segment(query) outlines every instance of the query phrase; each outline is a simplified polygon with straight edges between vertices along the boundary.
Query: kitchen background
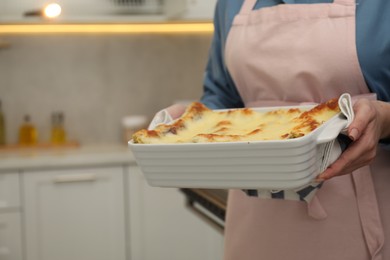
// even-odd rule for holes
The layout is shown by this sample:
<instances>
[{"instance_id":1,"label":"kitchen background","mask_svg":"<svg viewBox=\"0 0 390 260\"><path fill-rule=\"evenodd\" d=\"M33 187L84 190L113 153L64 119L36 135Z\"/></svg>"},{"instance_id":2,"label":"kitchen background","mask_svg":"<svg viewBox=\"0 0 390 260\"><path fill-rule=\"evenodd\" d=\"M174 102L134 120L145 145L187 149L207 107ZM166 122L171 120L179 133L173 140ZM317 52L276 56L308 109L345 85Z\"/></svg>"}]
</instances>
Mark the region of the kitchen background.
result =
<instances>
[{"instance_id":1,"label":"kitchen background","mask_svg":"<svg viewBox=\"0 0 390 260\"><path fill-rule=\"evenodd\" d=\"M183 34L130 34L86 34L12 35L0 36L0 40L9 44L8 48L0 49L0 96L6 120L7 143L17 143L17 133L25 114L29 114L39 133L39 140L46 141L50 138L51 113L55 111L63 111L65 115L65 125L69 139L78 141L83 144L96 143L123 142L121 119L128 115L144 115L151 117L159 110L173 103L198 99L202 91L202 81L212 34Z\"/></svg>"},{"instance_id":2,"label":"kitchen background","mask_svg":"<svg viewBox=\"0 0 390 260\"><path fill-rule=\"evenodd\" d=\"M221 260L223 253L223 237L227 195L226 190L166 188L150 186L124 139L122 119L127 116L144 115L149 120L161 109L178 102L189 102L199 99L202 92L202 83L212 36L212 18L215 0L58 0L63 6L64 13L53 20L43 19L41 8L47 0L0 0L0 91L1 109L5 117L6 145L0 144L0 259L9 260L183 260ZM180 33L129 33L128 28L141 23L160 25L184 24L186 29ZM25 115L29 115L38 132L38 144L18 145L19 130ZM67 138L71 143L50 143L52 129L52 112L63 111ZM118 11L138 9L141 4L150 4L146 11L164 9L162 14L112 15ZM190 32L194 24L207 25L201 32ZM63 33L61 25L74 31ZM120 33L112 32L119 28L126 29ZM54 28L54 32L44 33L48 28ZM0 115L0 138L2 120ZM22 15L26 10L29 16Z\"/></svg>"}]
</instances>

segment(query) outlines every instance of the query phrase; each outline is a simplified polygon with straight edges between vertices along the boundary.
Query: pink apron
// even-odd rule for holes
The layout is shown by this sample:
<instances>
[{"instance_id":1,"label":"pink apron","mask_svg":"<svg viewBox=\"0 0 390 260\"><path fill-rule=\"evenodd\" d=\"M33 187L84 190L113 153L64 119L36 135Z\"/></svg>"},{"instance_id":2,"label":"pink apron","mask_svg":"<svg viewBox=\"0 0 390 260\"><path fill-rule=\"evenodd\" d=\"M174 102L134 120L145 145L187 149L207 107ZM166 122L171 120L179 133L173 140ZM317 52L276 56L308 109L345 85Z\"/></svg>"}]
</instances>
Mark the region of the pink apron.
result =
<instances>
[{"instance_id":1,"label":"pink apron","mask_svg":"<svg viewBox=\"0 0 390 260\"><path fill-rule=\"evenodd\" d=\"M285 4L252 11L257 0L245 0L240 12L235 18L228 36L225 53L227 66L244 102L247 107L297 104L307 102L322 102L346 92L354 96L363 96L369 92L363 77L358 60L355 42L355 0L337 0L328 4ZM390 153L378 148L378 155L375 161L370 167L366 166L349 175L341 176L325 182L316 195L317 208L324 209L324 218L320 220L309 217L306 202L269 199L261 199L247 196L241 190L230 190L229 195L225 235L225 260L261 259L270 260L304 260L308 259L325 260L333 259L352 260L372 259L377 260L390 259L390 247L384 244L384 235L390 235L390 203L385 200L390 197Z\"/></svg>"}]
</instances>

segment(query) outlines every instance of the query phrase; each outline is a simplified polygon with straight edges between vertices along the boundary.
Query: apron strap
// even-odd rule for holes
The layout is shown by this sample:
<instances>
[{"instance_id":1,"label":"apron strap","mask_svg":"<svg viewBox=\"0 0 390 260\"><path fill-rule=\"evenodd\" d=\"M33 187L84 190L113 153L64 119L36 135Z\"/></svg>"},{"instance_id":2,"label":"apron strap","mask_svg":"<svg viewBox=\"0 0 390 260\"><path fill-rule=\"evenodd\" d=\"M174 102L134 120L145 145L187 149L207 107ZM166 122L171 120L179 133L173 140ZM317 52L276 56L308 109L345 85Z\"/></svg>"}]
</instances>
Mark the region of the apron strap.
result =
<instances>
[{"instance_id":1,"label":"apron strap","mask_svg":"<svg viewBox=\"0 0 390 260\"><path fill-rule=\"evenodd\" d=\"M253 9L257 1L258 0L244 0L244 2L241 8L239 13L242 14L246 14L250 13ZM347 5L354 5L356 4L356 0L334 0L335 5L336 4Z\"/></svg>"},{"instance_id":2,"label":"apron strap","mask_svg":"<svg viewBox=\"0 0 390 260\"><path fill-rule=\"evenodd\" d=\"M364 94L356 95L352 96L352 101L353 103L357 101L358 99L362 99L377 100L377 96L376 93L368 93Z\"/></svg>"},{"instance_id":3,"label":"apron strap","mask_svg":"<svg viewBox=\"0 0 390 260\"><path fill-rule=\"evenodd\" d=\"M249 14L253 9L257 1L258 0L244 0L244 1L241 7L239 14Z\"/></svg>"},{"instance_id":4,"label":"apron strap","mask_svg":"<svg viewBox=\"0 0 390 260\"><path fill-rule=\"evenodd\" d=\"M324 220L326 219L328 215L327 213L320 202L317 196L314 196L310 202L309 201L307 206L308 210L308 215L314 219L319 220Z\"/></svg>"},{"instance_id":5,"label":"apron strap","mask_svg":"<svg viewBox=\"0 0 390 260\"><path fill-rule=\"evenodd\" d=\"M356 0L334 0L334 4L349 5L356 5Z\"/></svg>"},{"instance_id":6,"label":"apron strap","mask_svg":"<svg viewBox=\"0 0 390 260\"><path fill-rule=\"evenodd\" d=\"M384 244L384 235L382 223L380 218L379 209L371 173L369 166L365 166L357 170L352 173L352 178L355 188L359 214L363 232L366 242L368 248L371 256L371 260L382 260L381 250Z\"/></svg>"}]
</instances>

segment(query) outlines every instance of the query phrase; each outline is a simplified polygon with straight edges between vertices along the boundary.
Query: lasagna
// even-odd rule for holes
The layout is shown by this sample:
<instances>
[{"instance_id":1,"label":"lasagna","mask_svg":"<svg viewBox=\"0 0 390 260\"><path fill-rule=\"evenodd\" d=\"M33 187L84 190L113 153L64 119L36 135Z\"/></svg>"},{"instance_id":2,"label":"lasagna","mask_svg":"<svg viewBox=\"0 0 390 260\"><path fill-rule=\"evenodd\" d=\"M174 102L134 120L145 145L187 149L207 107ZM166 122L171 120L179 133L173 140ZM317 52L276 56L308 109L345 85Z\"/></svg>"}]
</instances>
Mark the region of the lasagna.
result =
<instances>
[{"instance_id":1,"label":"lasagna","mask_svg":"<svg viewBox=\"0 0 390 260\"><path fill-rule=\"evenodd\" d=\"M338 105L338 99L332 99L309 109L297 108L279 108L263 112L250 108L223 110L211 110L201 103L195 102L189 105L184 113L181 117L169 124L161 124L152 130L143 129L136 132L133 136L133 143L142 144L194 143L227 142L250 141L283 140L297 138L305 136L320 126L325 122L340 112Z\"/></svg>"}]
</instances>

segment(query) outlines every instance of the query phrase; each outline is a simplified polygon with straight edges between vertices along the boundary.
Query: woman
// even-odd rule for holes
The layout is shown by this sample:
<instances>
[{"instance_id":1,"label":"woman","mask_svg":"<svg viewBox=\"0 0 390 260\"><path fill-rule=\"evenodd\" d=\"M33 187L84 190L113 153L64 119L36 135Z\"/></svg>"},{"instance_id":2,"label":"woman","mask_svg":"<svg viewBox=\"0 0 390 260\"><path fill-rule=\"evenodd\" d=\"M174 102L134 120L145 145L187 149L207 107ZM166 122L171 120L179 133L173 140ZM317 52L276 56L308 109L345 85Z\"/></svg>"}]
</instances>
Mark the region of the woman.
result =
<instances>
[{"instance_id":1,"label":"woman","mask_svg":"<svg viewBox=\"0 0 390 260\"><path fill-rule=\"evenodd\" d=\"M382 0L218 0L215 16L215 31L204 82L204 94L201 101L211 108L229 108L300 104L304 102L322 102L346 92L350 93L356 100L354 107L355 118L348 130L348 135L352 142L336 162L317 178L324 182L311 203L284 200L249 197L241 190L230 190L229 195L225 235L225 260L261 259L270 260L340 259L345 260L390 259L390 243L385 239L390 239L390 205L387 200L390 196L390 145L386 139L390 138L390 48L390 1ZM177 107L168 108L174 117L183 112Z\"/></svg>"}]
</instances>

